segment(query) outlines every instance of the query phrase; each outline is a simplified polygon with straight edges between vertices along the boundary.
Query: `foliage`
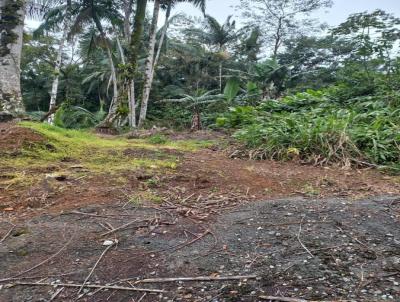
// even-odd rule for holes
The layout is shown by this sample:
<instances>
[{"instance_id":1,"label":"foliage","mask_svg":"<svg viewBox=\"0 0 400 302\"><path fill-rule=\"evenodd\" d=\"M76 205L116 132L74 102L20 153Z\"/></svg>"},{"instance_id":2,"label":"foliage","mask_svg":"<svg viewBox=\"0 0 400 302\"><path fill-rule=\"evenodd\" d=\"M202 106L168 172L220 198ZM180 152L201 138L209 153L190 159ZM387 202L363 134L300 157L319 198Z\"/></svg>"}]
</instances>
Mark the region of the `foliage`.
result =
<instances>
[{"instance_id":1,"label":"foliage","mask_svg":"<svg viewBox=\"0 0 400 302\"><path fill-rule=\"evenodd\" d=\"M148 142L152 144L163 144L167 143L168 139L163 135L161 134L156 134L148 138Z\"/></svg>"},{"instance_id":2,"label":"foliage","mask_svg":"<svg viewBox=\"0 0 400 302\"><path fill-rule=\"evenodd\" d=\"M233 136L245 143L248 148L258 150L257 157L284 160L290 159L295 156L307 162L319 164L329 164L338 163L344 165L395 165L400 159L400 148L398 143L400 139L400 122L398 105L400 104L400 94L383 94L372 96L355 98L345 104L338 101L334 88L320 91L311 90L286 97L279 101L267 101L254 108L239 107L231 110L229 114L224 117L224 124L230 127L241 127Z\"/></svg>"}]
</instances>

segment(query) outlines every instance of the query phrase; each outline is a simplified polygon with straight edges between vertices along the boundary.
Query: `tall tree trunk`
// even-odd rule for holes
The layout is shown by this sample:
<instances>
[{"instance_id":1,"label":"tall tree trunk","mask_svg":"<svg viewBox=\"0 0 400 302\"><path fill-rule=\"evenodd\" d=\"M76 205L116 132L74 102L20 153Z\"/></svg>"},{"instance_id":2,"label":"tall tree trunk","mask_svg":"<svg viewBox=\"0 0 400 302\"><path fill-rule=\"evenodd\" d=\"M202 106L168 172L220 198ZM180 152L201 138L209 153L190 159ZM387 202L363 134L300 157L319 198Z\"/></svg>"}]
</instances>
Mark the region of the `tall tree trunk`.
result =
<instances>
[{"instance_id":1,"label":"tall tree trunk","mask_svg":"<svg viewBox=\"0 0 400 302\"><path fill-rule=\"evenodd\" d=\"M22 47L22 43L25 12L25 2L22 0L0 0L0 85L0 112L11 117L15 117L23 115L25 111L23 106L20 82L20 67Z\"/></svg>"},{"instance_id":2,"label":"tall tree trunk","mask_svg":"<svg viewBox=\"0 0 400 302\"><path fill-rule=\"evenodd\" d=\"M131 50L130 55L131 69L131 73L129 81L130 91L130 102L129 102L131 114L130 119L131 126L134 127L136 126L136 109L135 94L135 90L134 86L137 69L137 62L141 44L141 40L143 32L144 24L146 13L147 0L136 0L136 8L134 24L134 30L132 33L130 41L130 46Z\"/></svg>"},{"instance_id":3,"label":"tall tree trunk","mask_svg":"<svg viewBox=\"0 0 400 302\"><path fill-rule=\"evenodd\" d=\"M135 90L135 85L134 80L130 80L129 83L129 108L130 112L129 119L129 124L131 128L135 128L136 126L136 109Z\"/></svg>"},{"instance_id":4,"label":"tall tree trunk","mask_svg":"<svg viewBox=\"0 0 400 302\"><path fill-rule=\"evenodd\" d=\"M171 12L172 7L172 3L170 2L167 9L166 13L164 26L161 35L160 40L159 40L157 52L154 60L153 67L153 77L154 75L155 69L158 63L163 45L166 35L169 25L169 20Z\"/></svg>"},{"instance_id":5,"label":"tall tree trunk","mask_svg":"<svg viewBox=\"0 0 400 302\"><path fill-rule=\"evenodd\" d=\"M111 78L113 86L113 95L108 114L104 120L100 125L100 127L112 127L117 117L117 112L119 105L118 90L118 86L115 66L113 61L111 47L107 40L106 35L104 31L101 23L96 14L94 14L93 19L100 34L105 44L107 57L109 62L111 73Z\"/></svg>"},{"instance_id":6,"label":"tall tree trunk","mask_svg":"<svg viewBox=\"0 0 400 302\"><path fill-rule=\"evenodd\" d=\"M154 58L151 70L151 73L148 79L147 85L144 88L142 104L145 103L146 105L146 113L144 117L142 123L145 120L147 112L147 106L151 90L155 72L161 53L161 52L166 35L168 28L169 20L171 12L172 5L171 1L167 8L165 21L161 35L158 45L157 53L156 54Z\"/></svg>"},{"instance_id":7,"label":"tall tree trunk","mask_svg":"<svg viewBox=\"0 0 400 302\"><path fill-rule=\"evenodd\" d=\"M65 43L67 39L68 31L70 27L71 21L71 16L70 9L71 1L68 0L66 13L64 21L64 26L62 36L60 40L56 63L54 71L54 76L50 98L49 111L50 112L54 111L56 104L57 95L59 83L59 79L60 71L62 63L62 56L64 48ZM47 119L48 123L53 124L54 120L55 113L51 113Z\"/></svg>"},{"instance_id":8,"label":"tall tree trunk","mask_svg":"<svg viewBox=\"0 0 400 302\"><path fill-rule=\"evenodd\" d=\"M109 61L111 72L111 78L113 86L113 95L108 114L105 119L102 123L103 126L110 127L112 126L114 122L117 117L117 111L119 106L118 91L118 87L116 73L111 50L109 46L107 46L106 50L108 59Z\"/></svg>"},{"instance_id":9,"label":"tall tree trunk","mask_svg":"<svg viewBox=\"0 0 400 302\"><path fill-rule=\"evenodd\" d=\"M282 35L283 17L280 17L278 20L277 28L276 29L274 45L273 52L273 58L276 59L280 47L282 43Z\"/></svg>"},{"instance_id":10,"label":"tall tree trunk","mask_svg":"<svg viewBox=\"0 0 400 302\"><path fill-rule=\"evenodd\" d=\"M132 13L133 0L124 0L123 4L124 8L124 36L127 42L130 43L131 35L131 29L130 20Z\"/></svg>"},{"instance_id":11,"label":"tall tree trunk","mask_svg":"<svg viewBox=\"0 0 400 302\"><path fill-rule=\"evenodd\" d=\"M125 83L128 99L129 110L129 114L128 118L129 122L129 126L132 128L136 128L136 115L135 88L135 84L133 79L128 79ZM124 6L124 38L129 45L131 41L131 27L130 20L132 13L133 0L124 0L123 4ZM121 56L122 63L125 65L126 61L120 42L118 40Z\"/></svg>"},{"instance_id":12,"label":"tall tree trunk","mask_svg":"<svg viewBox=\"0 0 400 302\"><path fill-rule=\"evenodd\" d=\"M157 28L160 6L160 0L155 0L154 5L153 16L150 29L150 35L148 55L146 62L144 83L143 85L143 89L141 105L140 115L138 123L138 127L141 128L143 125L146 118L147 113L148 101L152 83L153 67L156 40Z\"/></svg>"}]
</instances>

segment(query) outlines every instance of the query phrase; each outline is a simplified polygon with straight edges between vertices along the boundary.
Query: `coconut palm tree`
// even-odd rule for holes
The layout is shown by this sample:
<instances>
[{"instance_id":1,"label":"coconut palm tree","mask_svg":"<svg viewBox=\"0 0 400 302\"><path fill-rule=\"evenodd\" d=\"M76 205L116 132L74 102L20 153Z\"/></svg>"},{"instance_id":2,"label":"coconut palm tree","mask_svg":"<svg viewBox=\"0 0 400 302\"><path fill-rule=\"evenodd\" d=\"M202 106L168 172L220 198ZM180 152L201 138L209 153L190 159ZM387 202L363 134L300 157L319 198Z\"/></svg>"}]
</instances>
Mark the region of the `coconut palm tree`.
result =
<instances>
[{"instance_id":1,"label":"coconut palm tree","mask_svg":"<svg viewBox=\"0 0 400 302\"><path fill-rule=\"evenodd\" d=\"M173 6L181 2L187 2L191 3L195 6L200 8L204 13L206 0L154 0L154 5L153 16L150 29L150 36L148 52L148 56L146 61L145 70L145 75L142 95L140 115L138 125L140 127L142 127L147 115L148 102L153 81L155 68L158 62L163 44L166 34L168 27L170 15L172 10ZM162 29L160 40L158 44L158 49L155 53L156 39L158 18L159 12L161 7L166 10L166 14L165 23Z\"/></svg>"},{"instance_id":2,"label":"coconut palm tree","mask_svg":"<svg viewBox=\"0 0 400 302\"><path fill-rule=\"evenodd\" d=\"M233 16L229 16L223 24L221 24L214 18L206 14L204 24L204 28L200 29L190 29L186 31L193 35L198 37L200 41L201 41L213 49L219 61L219 85L220 91L222 91L223 85L222 81L223 61L229 57L229 54L227 50L227 46L231 44L237 40L239 36L239 32L236 29L236 22L231 20Z\"/></svg>"},{"instance_id":3,"label":"coconut palm tree","mask_svg":"<svg viewBox=\"0 0 400 302\"><path fill-rule=\"evenodd\" d=\"M54 121L54 113L56 109L56 102L58 90L60 72L62 64L63 53L65 45L71 26L73 15L73 10L76 10L79 4L75 1L69 0L61 0L61 5L57 5L59 1L51 1L46 4L53 5L48 7L43 17L44 21L34 33L34 36L43 35L45 32L55 30L61 30L62 33L59 42L57 56L54 69L54 76L50 95L49 112L47 120L52 125Z\"/></svg>"},{"instance_id":4,"label":"coconut palm tree","mask_svg":"<svg viewBox=\"0 0 400 302\"><path fill-rule=\"evenodd\" d=\"M117 73L113 57L113 52L110 40L108 38L102 21L107 21L107 24L120 27L122 24L123 17L120 12L117 3L114 1L100 0L95 1L91 0L79 0L79 9L76 13L76 16L74 22L71 27L70 35L74 35L82 31L85 26L94 24L94 25L97 30L102 41L102 44L108 59L111 72L111 77L113 89L113 97L109 108L109 112L107 116L100 126L105 126L107 127L113 124L117 117L117 111L120 104L119 99L119 95Z\"/></svg>"}]
</instances>

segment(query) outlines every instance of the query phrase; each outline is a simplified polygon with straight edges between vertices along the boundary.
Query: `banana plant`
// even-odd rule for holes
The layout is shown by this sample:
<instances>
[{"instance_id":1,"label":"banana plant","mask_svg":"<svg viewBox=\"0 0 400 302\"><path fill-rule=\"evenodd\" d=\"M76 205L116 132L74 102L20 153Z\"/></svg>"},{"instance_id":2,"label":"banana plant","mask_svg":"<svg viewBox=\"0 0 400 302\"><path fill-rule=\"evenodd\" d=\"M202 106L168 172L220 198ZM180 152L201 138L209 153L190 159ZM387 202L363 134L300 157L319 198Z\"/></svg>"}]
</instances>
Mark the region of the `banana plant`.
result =
<instances>
[{"instance_id":1,"label":"banana plant","mask_svg":"<svg viewBox=\"0 0 400 302\"><path fill-rule=\"evenodd\" d=\"M191 95L185 94L181 95L181 98L173 99L165 99L160 102L179 103L184 104L186 108L192 111L192 115L191 130L193 131L197 131L202 129L201 113L205 106L218 102L226 100L224 94L216 94L220 90L212 90L204 93L200 91L195 95Z\"/></svg>"}]
</instances>

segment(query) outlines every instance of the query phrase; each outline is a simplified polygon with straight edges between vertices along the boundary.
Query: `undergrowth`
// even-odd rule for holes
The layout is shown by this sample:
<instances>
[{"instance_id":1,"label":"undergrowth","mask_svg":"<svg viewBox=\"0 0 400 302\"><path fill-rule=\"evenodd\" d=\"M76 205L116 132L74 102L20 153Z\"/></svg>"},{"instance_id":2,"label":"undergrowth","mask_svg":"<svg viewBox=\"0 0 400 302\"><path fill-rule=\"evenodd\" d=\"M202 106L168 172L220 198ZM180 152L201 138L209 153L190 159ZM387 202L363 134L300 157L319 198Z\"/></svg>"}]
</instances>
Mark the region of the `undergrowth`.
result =
<instances>
[{"instance_id":1,"label":"undergrowth","mask_svg":"<svg viewBox=\"0 0 400 302\"><path fill-rule=\"evenodd\" d=\"M359 97L348 100L339 100L334 87L320 91L309 91L285 97L279 101L269 100L256 107L239 107L231 108L230 112L217 120L217 124L222 127L232 127L237 129L233 136L243 143L253 157L286 160L295 158L305 162L322 165L339 164L343 165L383 167L398 171L400 156L400 111L399 107L400 95L382 95Z\"/></svg>"}]
</instances>

